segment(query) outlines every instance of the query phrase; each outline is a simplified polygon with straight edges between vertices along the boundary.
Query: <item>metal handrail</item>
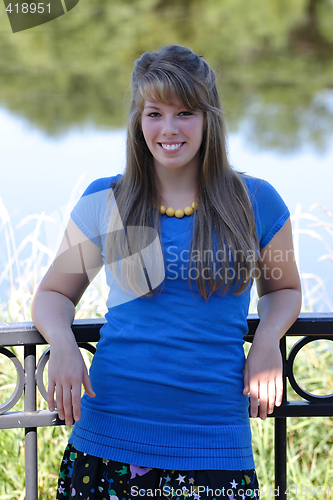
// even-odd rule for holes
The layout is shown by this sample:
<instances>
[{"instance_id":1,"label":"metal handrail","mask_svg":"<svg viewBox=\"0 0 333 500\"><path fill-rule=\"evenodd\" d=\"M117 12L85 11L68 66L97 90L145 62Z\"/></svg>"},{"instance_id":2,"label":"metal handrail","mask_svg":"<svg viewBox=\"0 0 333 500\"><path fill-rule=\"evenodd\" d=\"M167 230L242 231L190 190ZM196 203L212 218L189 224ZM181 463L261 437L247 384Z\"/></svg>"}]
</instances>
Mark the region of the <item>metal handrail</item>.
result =
<instances>
[{"instance_id":1,"label":"metal handrail","mask_svg":"<svg viewBox=\"0 0 333 500\"><path fill-rule=\"evenodd\" d=\"M25 428L25 448L26 500L38 500L37 427L64 425L64 421L60 420L56 411L51 413L47 410L36 411L36 393L38 388L42 396L46 399L46 392L43 382L43 374L48 358L48 352L44 352L37 362L36 346L46 344L46 342L36 329L32 323L1 323L0 328L0 354L9 358L14 364L17 374L17 382L13 393L8 400L0 405L0 429L19 428ZM275 419L275 490L280 493L275 497L282 500L286 500L287 480L287 417L295 416L302 417L333 416L333 393L326 396L317 396L306 392L298 385L293 372L294 360L299 351L307 344L314 341L323 339L333 341L333 313L309 314L302 313L285 336L291 337L302 337L302 339L294 344L287 358L286 351L286 337L282 339L280 345L283 359L284 377L284 387L283 402L269 417ZM83 320L75 320L72 328L79 346L94 352L94 348L89 343L99 341L99 330L105 324L105 319L87 319ZM259 321L258 315L249 315L248 320L249 333L243 339L251 343ZM288 379L293 389L302 399L298 401L288 401L287 396L286 383ZM6 348L12 346L22 346L24 350L24 367L13 352ZM24 411L11 411L22 396L24 390Z\"/></svg>"}]
</instances>

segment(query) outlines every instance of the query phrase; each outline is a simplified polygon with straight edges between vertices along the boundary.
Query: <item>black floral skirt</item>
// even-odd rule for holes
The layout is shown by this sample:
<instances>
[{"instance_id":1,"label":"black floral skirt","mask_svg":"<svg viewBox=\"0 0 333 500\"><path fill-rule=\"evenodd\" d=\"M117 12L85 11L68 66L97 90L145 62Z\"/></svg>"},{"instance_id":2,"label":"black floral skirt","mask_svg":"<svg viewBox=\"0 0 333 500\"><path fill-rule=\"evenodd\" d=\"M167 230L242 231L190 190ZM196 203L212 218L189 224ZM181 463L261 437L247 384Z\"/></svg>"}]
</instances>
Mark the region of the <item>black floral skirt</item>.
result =
<instances>
[{"instance_id":1,"label":"black floral skirt","mask_svg":"<svg viewBox=\"0 0 333 500\"><path fill-rule=\"evenodd\" d=\"M69 443L65 450L58 481L57 500L71 499L80 500L131 500L140 499L183 500L188 498L196 500L208 499L213 500L236 500L259 499L259 488L256 474L254 469L241 471L215 470L190 470L180 471L141 467L101 458L94 457L78 451Z\"/></svg>"}]
</instances>

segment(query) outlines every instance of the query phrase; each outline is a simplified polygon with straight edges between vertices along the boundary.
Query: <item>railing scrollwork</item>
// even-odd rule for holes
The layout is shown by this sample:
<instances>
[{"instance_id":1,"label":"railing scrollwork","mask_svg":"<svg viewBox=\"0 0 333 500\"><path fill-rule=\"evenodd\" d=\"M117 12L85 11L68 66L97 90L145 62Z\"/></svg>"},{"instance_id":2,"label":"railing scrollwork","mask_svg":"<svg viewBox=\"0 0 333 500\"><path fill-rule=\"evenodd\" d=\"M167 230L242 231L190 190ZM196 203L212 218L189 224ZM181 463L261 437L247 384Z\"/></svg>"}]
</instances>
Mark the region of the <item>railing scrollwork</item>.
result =
<instances>
[{"instance_id":1,"label":"railing scrollwork","mask_svg":"<svg viewBox=\"0 0 333 500\"><path fill-rule=\"evenodd\" d=\"M16 371L17 375L17 379L15 388L13 392L9 398L5 402L0 404L0 415L6 412L15 406L20 399L23 393L25 384L25 373L22 365L20 361L14 353L8 349L0 346L0 354L10 359L10 361L14 364Z\"/></svg>"},{"instance_id":2,"label":"railing scrollwork","mask_svg":"<svg viewBox=\"0 0 333 500\"><path fill-rule=\"evenodd\" d=\"M294 344L289 353L288 359L286 361L286 373L289 381L294 391L302 398L310 402L315 403L333 403L333 394L325 395L316 395L308 392L303 389L297 382L294 373L294 363L297 355L305 345L306 345L319 340L326 340L333 341L333 334L331 337L327 336L308 336L304 337L296 343Z\"/></svg>"}]
</instances>

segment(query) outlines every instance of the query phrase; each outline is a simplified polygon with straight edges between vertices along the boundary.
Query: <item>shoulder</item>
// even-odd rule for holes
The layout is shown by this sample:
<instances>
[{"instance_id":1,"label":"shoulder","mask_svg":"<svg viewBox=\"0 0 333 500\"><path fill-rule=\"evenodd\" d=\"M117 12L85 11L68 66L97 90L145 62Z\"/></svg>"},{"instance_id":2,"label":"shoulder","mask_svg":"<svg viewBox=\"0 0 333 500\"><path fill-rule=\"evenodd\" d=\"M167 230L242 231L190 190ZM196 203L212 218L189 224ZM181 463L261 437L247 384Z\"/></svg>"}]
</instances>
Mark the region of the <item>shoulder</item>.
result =
<instances>
[{"instance_id":1,"label":"shoulder","mask_svg":"<svg viewBox=\"0 0 333 500\"><path fill-rule=\"evenodd\" d=\"M82 196L83 197L104 191L109 189L113 187L116 183L122 176L122 174L119 174L115 176L100 178L95 180L87 187Z\"/></svg>"},{"instance_id":2,"label":"shoulder","mask_svg":"<svg viewBox=\"0 0 333 500\"><path fill-rule=\"evenodd\" d=\"M240 176L241 179L246 186L249 194L251 198L256 198L257 196L268 195L272 191L276 191L274 187L267 181L263 179L250 176L246 174L241 173Z\"/></svg>"},{"instance_id":3,"label":"shoulder","mask_svg":"<svg viewBox=\"0 0 333 500\"><path fill-rule=\"evenodd\" d=\"M86 189L83 194L74 207L70 214L73 221L84 234L99 247L102 247L101 239L101 235L106 234L107 229L105 219L105 213L108 201L108 196L111 189L121 177L121 174L112 177L100 178L92 182Z\"/></svg>"},{"instance_id":4,"label":"shoulder","mask_svg":"<svg viewBox=\"0 0 333 500\"><path fill-rule=\"evenodd\" d=\"M252 205L256 222L258 240L262 249L282 227L290 216L289 209L281 196L275 188L270 183L265 180L252 177L242 174L241 177L248 189L248 192Z\"/></svg>"},{"instance_id":5,"label":"shoulder","mask_svg":"<svg viewBox=\"0 0 333 500\"><path fill-rule=\"evenodd\" d=\"M241 174L241 178L243 182L247 187L249 196L253 204L257 205L262 208L264 207L267 208L277 205L282 206L280 205L286 206L281 196L272 184L267 181L263 179L252 177L245 174Z\"/></svg>"}]
</instances>

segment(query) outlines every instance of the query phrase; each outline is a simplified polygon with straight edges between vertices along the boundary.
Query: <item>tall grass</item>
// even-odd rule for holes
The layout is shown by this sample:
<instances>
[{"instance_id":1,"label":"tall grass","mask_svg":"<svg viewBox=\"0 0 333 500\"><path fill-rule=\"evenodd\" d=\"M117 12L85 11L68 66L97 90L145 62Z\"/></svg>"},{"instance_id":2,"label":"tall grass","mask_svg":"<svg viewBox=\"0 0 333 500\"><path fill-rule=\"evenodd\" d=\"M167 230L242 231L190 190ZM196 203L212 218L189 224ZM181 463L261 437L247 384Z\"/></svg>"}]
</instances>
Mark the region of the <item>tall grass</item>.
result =
<instances>
[{"instance_id":1,"label":"tall grass","mask_svg":"<svg viewBox=\"0 0 333 500\"><path fill-rule=\"evenodd\" d=\"M331 246L333 234L333 216L327 209L320 204L316 203L311 206L308 211L303 213L300 204L297 204L295 214L291 216L293 227L293 236L296 262L301 272L303 299L303 310L309 312L319 311L323 309L333 311L332 300L327 290L325 280L316 274L311 272L302 272L300 261L301 251L301 234L307 237L304 241L305 249L309 239L317 240L325 253L317 257L318 263L327 260L333 262L333 250ZM306 228L301 222L307 221ZM319 215L314 214L319 211Z\"/></svg>"},{"instance_id":2,"label":"tall grass","mask_svg":"<svg viewBox=\"0 0 333 500\"><path fill-rule=\"evenodd\" d=\"M0 322L31 321L30 311L32 298L38 283L52 261L54 253L43 241L43 226L55 223L53 218L44 214L35 214L27 217L14 229L7 211L0 198L0 216L1 220L0 235L0 255L6 254L0 273ZM312 498L310 487L329 487L333 498L333 418L288 418L288 483L291 488L289 498L296 498L295 489L308 488L308 496L300 493L297 498ZM24 500L24 429L0 430L0 500ZM56 499L57 475L63 451L70 433L70 428L39 428L38 452L39 456L39 497L44 500ZM333 233L332 214L319 205L315 205L303 214L299 204L292 218L296 258L300 263L301 243L300 235L317 239L323 246L323 253L318 260L333 260L333 252L329 243ZM295 372L297 380L308 384L307 389L313 392L322 391L323 380L327 392L333 392L331 352L327 347L323 350L321 344L317 342L307 347L299 355ZM264 491L263 499L270 499L269 490L274 487L274 440L273 419L268 419L264 422L257 418L251 421L255 458L261 487ZM332 311L331 301L324 280L315 274L301 272L304 296L303 311L313 311L325 307ZM104 276L101 272L85 293L77 309L77 318L100 317L104 315L107 290ZM10 363L0 356L0 394L2 403L10 395L15 384L15 371L10 368ZM18 229L31 227L33 229L19 242L15 241ZM62 212L61 228L69 213L69 207ZM39 396L38 409L46 408L46 402ZM254 294L251 303L251 310L255 311L256 299ZM293 398L293 391L288 387L288 397ZM23 409L21 400L14 409ZM294 343L296 339L288 339L288 346ZM22 359L22 353L17 347L16 352ZM39 354L44 349L38 348Z\"/></svg>"}]
</instances>

